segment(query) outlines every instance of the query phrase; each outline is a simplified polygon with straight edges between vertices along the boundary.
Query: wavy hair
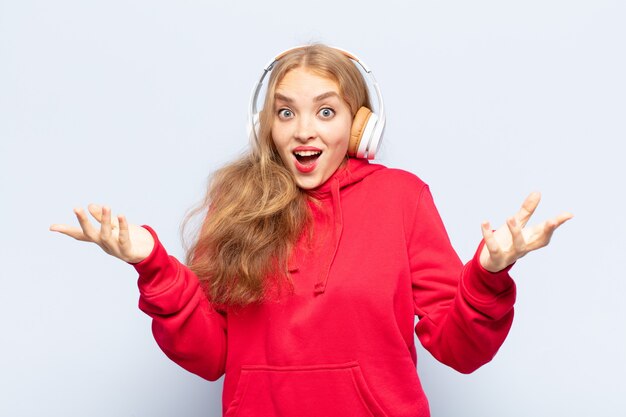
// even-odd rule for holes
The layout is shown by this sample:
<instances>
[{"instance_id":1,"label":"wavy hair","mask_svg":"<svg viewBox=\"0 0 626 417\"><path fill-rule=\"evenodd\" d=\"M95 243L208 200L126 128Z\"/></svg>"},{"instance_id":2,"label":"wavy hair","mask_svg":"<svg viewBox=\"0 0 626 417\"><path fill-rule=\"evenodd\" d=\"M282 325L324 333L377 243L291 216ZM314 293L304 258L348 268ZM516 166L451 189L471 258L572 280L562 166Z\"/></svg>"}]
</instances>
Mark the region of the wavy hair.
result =
<instances>
[{"instance_id":1,"label":"wavy hair","mask_svg":"<svg viewBox=\"0 0 626 417\"><path fill-rule=\"evenodd\" d=\"M288 271L288 261L292 250L303 233L309 229L311 217L307 201L308 195L296 185L294 178L283 162L273 142L271 131L275 115L274 92L278 84L289 71L298 68L305 68L336 82L343 98L349 106L353 116L361 106L370 106L367 87L360 72L349 58L341 52L325 45L316 44L290 50L279 59L270 75L263 108L260 114L258 139L241 158L223 167L212 176L205 199L187 218L183 226L196 214L202 213L206 216L198 233L187 251L186 261L190 268L200 279L208 296L215 305L241 306L265 300L273 289L282 289L285 283L292 289Z\"/></svg>"}]
</instances>

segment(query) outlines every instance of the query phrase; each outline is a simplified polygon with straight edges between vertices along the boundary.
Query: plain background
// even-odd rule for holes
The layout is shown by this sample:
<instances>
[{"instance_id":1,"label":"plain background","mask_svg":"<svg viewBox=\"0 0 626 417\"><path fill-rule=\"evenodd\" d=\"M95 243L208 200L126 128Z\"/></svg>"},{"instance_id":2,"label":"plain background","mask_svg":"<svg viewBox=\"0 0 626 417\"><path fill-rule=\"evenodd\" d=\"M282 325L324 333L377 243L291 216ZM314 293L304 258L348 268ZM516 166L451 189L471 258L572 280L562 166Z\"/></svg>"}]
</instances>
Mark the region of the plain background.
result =
<instances>
[{"instance_id":1,"label":"plain background","mask_svg":"<svg viewBox=\"0 0 626 417\"><path fill-rule=\"evenodd\" d=\"M314 40L340 46L357 54L373 69L386 99L388 122L380 163L412 171L429 183L454 245L463 259L471 257L480 238L480 222L488 218L496 226L515 211L528 192L540 189L544 197L535 222L568 209L577 216L558 231L549 247L520 261L512 271L518 285L516 316L511 333L494 360L470 376L457 374L420 349L418 369L435 416L613 416L626 410L626 284L622 264L626 250L624 142L626 138L626 6L622 0L436 1L231 1L0 1L0 258L0 416L212 416L221 413L221 383L209 383L177 367L161 353L151 337L149 320L137 308L136 273L128 266L103 254L99 249L47 231L52 222L75 222L71 208L93 202L108 204L134 222L153 225L172 255L183 256L178 227L187 209L202 198L208 175L247 147L245 124L249 92L268 60L284 49Z\"/></svg>"}]
</instances>

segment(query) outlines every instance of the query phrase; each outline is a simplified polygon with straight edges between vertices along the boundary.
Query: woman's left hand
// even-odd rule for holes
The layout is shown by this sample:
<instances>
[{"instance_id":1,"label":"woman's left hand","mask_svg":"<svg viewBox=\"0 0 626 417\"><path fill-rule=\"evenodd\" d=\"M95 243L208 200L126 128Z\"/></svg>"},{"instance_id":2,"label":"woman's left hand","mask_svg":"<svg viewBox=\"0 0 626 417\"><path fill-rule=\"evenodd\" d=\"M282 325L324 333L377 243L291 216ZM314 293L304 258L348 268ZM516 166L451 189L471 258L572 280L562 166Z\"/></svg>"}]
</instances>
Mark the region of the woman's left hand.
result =
<instances>
[{"instance_id":1,"label":"woman's left hand","mask_svg":"<svg viewBox=\"0 0 626 417\"><path fill-rule=\"evenodd\" d=\"M481 265L490 272L498 272L515 262L529 252L546 246L549 242L554 231L562 224L574 216L566 212L532 227L525 227L540 201L541 195L537 192L532 192L525 200L520 209L514 216L507 219L506 224L493 232L491 228L490 223L486 221L482 223L482 232L485 244L480 255Z\"/></svg>"}]
</instances>

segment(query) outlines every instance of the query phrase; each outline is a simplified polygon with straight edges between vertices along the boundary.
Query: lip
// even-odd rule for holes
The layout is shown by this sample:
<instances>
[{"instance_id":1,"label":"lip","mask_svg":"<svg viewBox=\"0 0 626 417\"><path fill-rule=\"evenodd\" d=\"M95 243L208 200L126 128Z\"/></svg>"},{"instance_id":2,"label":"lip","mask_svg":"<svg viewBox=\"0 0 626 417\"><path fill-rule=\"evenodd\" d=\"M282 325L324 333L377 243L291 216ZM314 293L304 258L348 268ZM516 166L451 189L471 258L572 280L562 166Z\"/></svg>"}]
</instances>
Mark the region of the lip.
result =
<instances>
[{"instance_id":1,"label":"lip","mask_svg":"<svg viewBox=\"0 0 626 417\"><path fill-rule=\"evenodd\" d=\"M301 163L295 156L295 152L308 151L318 152L322 153L322 150L318 148L310 146L299 146L294 148L292 152L295 167L299 172L304 174L312 172L316 168L318 164L319 158L312 163L306 165Z\"/></svg>"},{"instance_id":2,"label":"lip","mask_svg":"<svg viewBox=\"0 0 626 417\"><path fill-rule=\"evenodd\" d=\"M317 166L317 161L307 165L301 164L294 156L294 160L295 166L298 171L302 173L308 173L314 170Z\"/></svg>"},{"instance_id":3,"label":"lip","mask_svg":"<svg viewBox=\"0 0 626 417\"><path fill-rule=\"evenodd\" d=\"M310 146L299 146L295 148L294 148L292 152L292 153L302 151L308 151L321 152L322 150L318 148Z\"/></svg>"}]
</instances>

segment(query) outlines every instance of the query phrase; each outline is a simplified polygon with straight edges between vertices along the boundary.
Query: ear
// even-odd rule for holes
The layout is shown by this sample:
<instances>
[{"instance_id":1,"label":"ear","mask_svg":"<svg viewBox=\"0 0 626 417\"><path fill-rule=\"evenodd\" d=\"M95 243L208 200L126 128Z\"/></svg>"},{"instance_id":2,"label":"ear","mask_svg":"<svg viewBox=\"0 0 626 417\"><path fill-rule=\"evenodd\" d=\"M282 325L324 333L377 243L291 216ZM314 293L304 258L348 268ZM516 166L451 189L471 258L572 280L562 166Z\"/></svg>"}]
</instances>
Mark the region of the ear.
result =
<instances>
[{"instance_id":1,"label":"ear","mask_svg":"<svg viewBox=\"0 0 626 417\"><path fill-rule=\"evenodd\" d=\"M357 112L353 120L352 124L349 144L348 151L348 155L352 157L356 156L357 151L362 138L363 132L372 113L372 111L365 107L361 107Z\"/></svg>"}]
</instances>

